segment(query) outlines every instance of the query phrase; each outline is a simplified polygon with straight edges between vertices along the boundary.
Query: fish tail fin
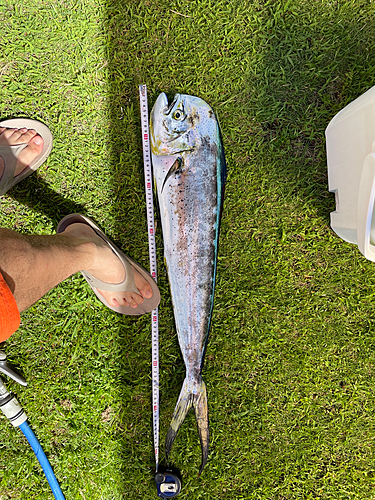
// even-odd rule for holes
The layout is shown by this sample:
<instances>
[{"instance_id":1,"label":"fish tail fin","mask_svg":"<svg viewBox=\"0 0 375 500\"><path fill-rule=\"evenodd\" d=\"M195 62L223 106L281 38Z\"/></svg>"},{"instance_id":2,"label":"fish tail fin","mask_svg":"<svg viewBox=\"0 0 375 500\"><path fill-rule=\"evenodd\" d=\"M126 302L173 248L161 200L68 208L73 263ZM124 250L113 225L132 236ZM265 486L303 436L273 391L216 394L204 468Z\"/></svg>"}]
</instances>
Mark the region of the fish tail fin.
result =
<instances>
[{"instance_id":1,"label":"fish tail fin","mask_svg":"<svg viewBox=\"0 0 375 500\"><path fill-rule=\"evenodd\" d=\"M209 443L209 427L208 412L207 395L206 386L203 380L201 378L201 387L200 392L198 396L195 400L194 409L197 422L201 446L202 454L202 461L199 472L198 476L200 476L206 464L208 459Z\"/></svg>"},{"instance_id":2,"label":"fish tail fin","mask_svg":"<svg viewBox=\"0 0 375 500\"><path fill-rule=\"evenodd\" d=\"M208 410L206 386L202 378L201 377L196 381L189 381L185 378L174 413L167 435L165 444L167 458L179 429L191 407L193 407L195 412L200 439L202 452L202 461L199 473L199 476L207 462L209 446L209 435Z\"/></svg>"}]
</instances>

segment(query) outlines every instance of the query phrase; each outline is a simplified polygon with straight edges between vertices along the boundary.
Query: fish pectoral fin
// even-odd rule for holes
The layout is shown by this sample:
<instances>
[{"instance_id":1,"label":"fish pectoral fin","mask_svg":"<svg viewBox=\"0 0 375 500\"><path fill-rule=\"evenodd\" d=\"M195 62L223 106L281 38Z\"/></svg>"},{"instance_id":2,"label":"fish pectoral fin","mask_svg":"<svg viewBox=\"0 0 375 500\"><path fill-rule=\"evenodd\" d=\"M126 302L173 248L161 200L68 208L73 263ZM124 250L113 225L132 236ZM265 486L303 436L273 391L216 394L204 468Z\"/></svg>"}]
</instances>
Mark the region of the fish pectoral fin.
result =
<instances>
[{"instance_id":1,"label":"fish pectoral fin","mask_svg":"<svg viewBox=\"0 0 375 500\"><path fill-rule=\"evenodd\" d=\"M170 168L165 178L161 191L163 191L165 185L168 179L174 174L179 174L182 172L183 164L183 158L181 157L177 157L175 161Z\"/></svg>"}]
</instances>

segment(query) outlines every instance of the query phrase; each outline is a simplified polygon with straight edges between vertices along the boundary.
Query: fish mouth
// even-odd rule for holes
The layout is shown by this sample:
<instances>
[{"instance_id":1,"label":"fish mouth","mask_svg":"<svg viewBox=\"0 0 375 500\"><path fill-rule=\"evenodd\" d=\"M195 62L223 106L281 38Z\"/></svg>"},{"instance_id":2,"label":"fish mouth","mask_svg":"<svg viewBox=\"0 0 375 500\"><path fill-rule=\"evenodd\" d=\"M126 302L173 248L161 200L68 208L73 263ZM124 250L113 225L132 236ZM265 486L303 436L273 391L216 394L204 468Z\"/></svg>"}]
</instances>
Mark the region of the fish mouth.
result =
<instances>
[{"instance_id":1,"label":"fish mouth","mask_svg":"<svg viewBox=\"0 0 375 500\"><path fill-rule=\"evenodd\" d=\"M168 100L166 95L164 92L160 94L159 95L155 103L152 112L156 115L160 114L167 106L168 108Z\"/></svg>"}]
</instances>

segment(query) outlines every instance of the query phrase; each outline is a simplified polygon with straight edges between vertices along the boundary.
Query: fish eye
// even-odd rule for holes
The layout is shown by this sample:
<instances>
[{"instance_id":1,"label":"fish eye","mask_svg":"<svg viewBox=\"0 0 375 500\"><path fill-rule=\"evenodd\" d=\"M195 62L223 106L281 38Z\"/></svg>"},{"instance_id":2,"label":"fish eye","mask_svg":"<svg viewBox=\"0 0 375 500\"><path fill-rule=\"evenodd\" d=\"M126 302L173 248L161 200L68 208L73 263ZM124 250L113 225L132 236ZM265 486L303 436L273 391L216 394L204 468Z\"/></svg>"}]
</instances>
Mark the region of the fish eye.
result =
<instances>
[{"instance_id":1,"label":"fish eye","mask_svg":"<svg viewBox=\"0 0 375 500\"><path fill-rule=\"evenodd\" d=\"M184 114L182 110L178 109L173 113L172 117L174 120L181 121L184 119Z\"/></svg>"}]
</instances>

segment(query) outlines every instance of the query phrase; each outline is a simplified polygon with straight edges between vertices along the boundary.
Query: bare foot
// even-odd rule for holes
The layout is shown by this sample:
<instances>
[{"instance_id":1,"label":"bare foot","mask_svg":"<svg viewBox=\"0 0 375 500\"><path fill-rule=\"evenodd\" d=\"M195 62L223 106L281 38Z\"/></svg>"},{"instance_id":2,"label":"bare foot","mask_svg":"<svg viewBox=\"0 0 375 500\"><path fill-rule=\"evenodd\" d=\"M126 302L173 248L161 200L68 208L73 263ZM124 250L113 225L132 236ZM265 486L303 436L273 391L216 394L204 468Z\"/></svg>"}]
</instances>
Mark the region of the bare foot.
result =
<instances>
[{"instance_id":1,"label":"bare foot","mask_svg":"<svg viewBox=\"0 0 375 500\"><path fill-rule=\"evenodd\" d=\"M6 128L0 127L0 145L7 145L11 146L25 144L29 144L19 153L16 169L14 175L15 177L24 170L37 156L41 154L43 147L43 139L35 130L24 128L20 129L14 128ZM4 160L0 155L0 180L4 171Z\"/></svg>"},{"instance_id":2,"label":"bare foot","mask_svg":"<svg viewBox=\"0 0 375 500\"><path fill-rule=\"evenodd\" d=\"M96 234L94 230L84 223L75 223L68 226L62 234L68 236L74 237L75 239L84 243L90 242L95 244L93 255L93 261L89 268L85 269L98 279L108 283L118 284L124 281L126 275L124 266L118 258L101 237ZM129 306L134 308L143 303L144 298L152 298L152 290L149 284L137 270L133 266L134 274L135 284L139 291L139 294L127 291L116 292L110 291L98 290L101 295L105 298L108 304L115 307L124 306Z\"/></svg>"}]
</instances>

